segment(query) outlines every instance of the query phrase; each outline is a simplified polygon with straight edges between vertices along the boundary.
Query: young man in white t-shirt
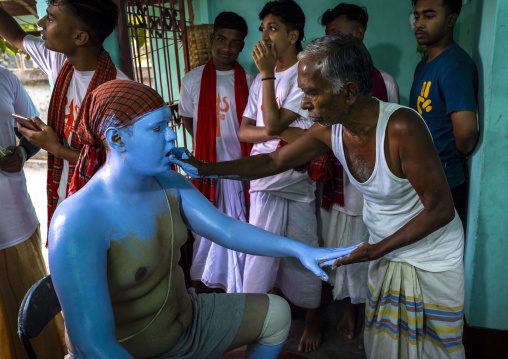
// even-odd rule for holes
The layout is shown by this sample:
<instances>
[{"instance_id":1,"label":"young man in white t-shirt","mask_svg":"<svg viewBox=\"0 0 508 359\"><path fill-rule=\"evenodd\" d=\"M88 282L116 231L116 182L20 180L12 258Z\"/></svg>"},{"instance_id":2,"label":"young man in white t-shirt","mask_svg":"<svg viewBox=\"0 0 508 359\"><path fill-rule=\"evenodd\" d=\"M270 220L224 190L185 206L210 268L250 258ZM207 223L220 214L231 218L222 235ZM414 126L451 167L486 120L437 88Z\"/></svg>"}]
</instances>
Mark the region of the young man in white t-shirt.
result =
<instances>
[{"instance_id":1,"label":"young man in white t-shirt","mask_svg":"<svg viewBox=\"0 0 508 359\"><path fill-rule=\"evenodd\" d=\"M50 0L46 15L39 20L38 24L42 29L42 40L24 32L12 17L0 7L0 35L17 48L26 51L37 65L45 72L55 85L50 106L47 125L39 119L35 119L42 131L32 131L21 126L18 131L33 144L49 152L48 171L48 207L48 222L56 206L66 197L70 176L69 170L78 160L80 153L80 146L72 145L74 129L77 125L76 121L82 101L88 92L104 81L104 74L96 73L96 69L102 69L101 64L108 58L108 72L116 72L116 76L109 74L109 78L128 78L115 67L101 45L116 27L118 16L117 7L112 0ZM71 66L68 70L67 89L66 94L61 94L62 90L58 85L58 76L67 61ZM56 107L52 102L59 97L66 97L61 99L65 107L52 122L50 118Z\"/></svg>"},{"instance_id":2,"label":"young man in white t-shirt","mask_svg":"<svg viewBox=\"0 0 508 359\"><path fill-rule=\"evenodd\" d=\"M195 153L198 146L203 146L203 150L209 152L214 151L216 162L236 159L242 157L242 146L238 137L238 133L242 114L248 99L248 90L254 78L252 74L243 70L236 61L243 48L248 29L246 22L242 17L232 12L221 12L214 21L214 30L210 40L212 47L212 58L208 63L193 70L186 74L182 81L179 104L179 113L183 119L187 130L193 138ZM224 248L194 233L194 252L190 275L197 290L201 290L201 282L212 288L220 288L229 293L243 293L243 273L245 254ZM235 219L247 221L247 204L244 182L222 179L213 183L215 190L214 196L203 188L202 193L224 213ZM200 92L209 89L209 82L215 74L216 88L215 95ZM207 126L215 127L215 136L207 136L197 130L206 130ZM199 111L200 106L206 106L203 113ZM197 187L202 189L203 183L197 182ZM206 96L210 96L211 101L207 101ZM250 146L249 151L243 154L250 155ZM236 76L243 76L244 81L240 78Z\"/></svg>"},{"instance_id":3,"label":"young man in white t-shirt","mask_svg":"<svg viewBox=\"0 0 508 359\"><path fill-rule=\"evenodd\" d=\"M297 54L301 49L301 42L304 35L305 16L299 6L293 1L272 1L267 3L259 14L261 37L261 41L256 44L252 56L260 72L254 81L250 91L248 104L244 113L239 135L241 141L254 143L251 155L273 152L277 147L280 137L289 142L313 124L307 117L307 111L301 109L300 105L303 93L297 86ZM313 246L318 246L317 229L317 221L315 215L315 184L306 173L290 170L277 175L250 182L251 203L249 223L274 233L281 234ZM244 276L244 292L266 292L276 287L294 304L307 310L306 325L298 350L307 352L317 349L321 340L321 331L318 310L320 304L321 282L314 277L299 264L289 258L279 259L247 255Z\"/></svg>"},{"instance_id":4,"label":"young man in white t-shirt","mask_svg":"<svg viewBox=\"0 0 508 359\"><path fill-rule=\"evenodd\" d=\"M39 222L28 192L23 167L26 160L40 150L20 136L19 146L16 146L16 135L20 135L16 128L16 123L10 114L15 113L28 117L39 115L36 108L17 77L4 67L0 66L0 136L0 146L4 152L0 156L0 329L0 359L24 358L24 350L17 336L17 319L19 308L26 293L34 283L44 277L47 273L41 250L41 240ZM33 344L38 357L56 358L64 356L63 335L63 325L61 318L57 318L61 331L56 331L53 323Z\"/></svg>"}]
</instances>

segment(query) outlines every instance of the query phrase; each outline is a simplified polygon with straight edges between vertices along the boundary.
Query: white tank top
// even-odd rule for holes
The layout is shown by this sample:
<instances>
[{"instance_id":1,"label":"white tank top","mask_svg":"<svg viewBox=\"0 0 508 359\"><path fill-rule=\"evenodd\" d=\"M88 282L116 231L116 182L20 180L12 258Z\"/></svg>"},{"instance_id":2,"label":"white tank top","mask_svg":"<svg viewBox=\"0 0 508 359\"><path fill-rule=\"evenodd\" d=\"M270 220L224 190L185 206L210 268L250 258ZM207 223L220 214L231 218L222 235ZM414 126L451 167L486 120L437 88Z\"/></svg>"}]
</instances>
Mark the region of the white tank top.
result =
<instances>
[{"instance_id":1,"label":"white tank top","mask_svg":"<svg viewBox=\"0 0 508 359\"><path fill-rule=\"evenodd\" d=\"M342 164L351 182L364 195L363 219L370 233L369 244L377 243L394 233L422 211L424 207L418 195L408 180L396 177L390 170L387 164L384 149L385 137L387 125L391 115L400 108L408 108L397 104L379 101L379 116L376 131L376 158L375 167L369 179L361 184L351 174L344 156L342 136L342 124L332 125L332 148L335 155ZM462 261L463 256L464 236L462 224L456 212L455 217L451 222L424 238L410 245L398 249L388 254L384 258L393 261L406 262L418 268L433 272L438 272L456 268Z\"/></svg>"}]
</instances>

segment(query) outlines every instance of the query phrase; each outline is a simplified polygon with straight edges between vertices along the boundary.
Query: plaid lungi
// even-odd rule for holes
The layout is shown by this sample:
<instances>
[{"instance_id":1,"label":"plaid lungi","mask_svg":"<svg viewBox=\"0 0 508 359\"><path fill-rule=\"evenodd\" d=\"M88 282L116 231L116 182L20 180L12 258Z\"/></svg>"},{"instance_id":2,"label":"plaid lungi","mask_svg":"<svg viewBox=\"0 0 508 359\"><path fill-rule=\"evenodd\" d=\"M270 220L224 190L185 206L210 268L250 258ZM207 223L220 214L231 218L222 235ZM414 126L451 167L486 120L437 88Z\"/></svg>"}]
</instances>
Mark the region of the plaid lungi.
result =
<instances>
[{"instance_id":1,"label":"plaid lungi","mask_svg":"<svg viewBox=\"0 0 508 359\"><path fill-rule=\"evenodd\" d=\"M366 309L365 346L367 358L422 358L429 359L452 358L465 358L462 341L464 296L464 274L463 265L445 272L428 272L402 262L393 262L382 258L370 263Z\"/></svg>"}]
</instances>

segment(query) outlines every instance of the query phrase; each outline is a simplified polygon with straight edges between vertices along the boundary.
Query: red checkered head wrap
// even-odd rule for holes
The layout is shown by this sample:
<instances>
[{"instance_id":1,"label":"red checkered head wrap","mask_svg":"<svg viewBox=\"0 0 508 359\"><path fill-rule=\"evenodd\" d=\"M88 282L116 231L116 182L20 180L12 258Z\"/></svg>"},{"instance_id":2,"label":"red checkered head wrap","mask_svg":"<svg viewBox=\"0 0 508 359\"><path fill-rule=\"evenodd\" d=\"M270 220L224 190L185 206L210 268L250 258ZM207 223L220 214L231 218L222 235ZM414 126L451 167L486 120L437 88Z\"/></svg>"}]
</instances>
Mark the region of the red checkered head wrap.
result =
<instances>
[{"instance_id":1,"label":"red checkered head wrap","mask_svg":"<svg viewBox=\"0 0 508 359\"><path fill-rule=\"evenodd\" d=\"M109 127L122 128L133 124L151 112L166 105L162 97L153 89L143 84L129 80L114 80L105 83L95 89L84 101L83 116L76 133L80 142L83 146L69 190L69 194L73 194L85 185L106 160L106 153L101 144L105 137L105 132Z\"/></svg>"}]
</instances>

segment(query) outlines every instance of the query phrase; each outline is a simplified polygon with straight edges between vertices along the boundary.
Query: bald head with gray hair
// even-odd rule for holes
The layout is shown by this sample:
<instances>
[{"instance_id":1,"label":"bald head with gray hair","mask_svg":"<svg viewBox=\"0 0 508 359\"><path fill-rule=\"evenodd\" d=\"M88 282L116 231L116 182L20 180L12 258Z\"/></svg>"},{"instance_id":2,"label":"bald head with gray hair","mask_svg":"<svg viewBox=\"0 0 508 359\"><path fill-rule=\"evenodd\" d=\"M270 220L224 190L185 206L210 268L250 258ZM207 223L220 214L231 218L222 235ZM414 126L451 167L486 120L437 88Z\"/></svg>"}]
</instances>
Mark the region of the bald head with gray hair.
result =
<instances>
[{"instance_id":1,"label":"bald head with gray hair","mask_svg":"<svg viewBox=\"0 0 508 359\"><path fill-rule=\"evenodd\" d=\"M371 93L373 70L373 63L370 55L360 39L348 33L335 33L314 40L307 44L304 50L298 54L298 60L303 60L310 57L315 57L320 59L316 65L320 68L322 77L332 85L334 95L338 95L340 91L346 82L354 82L358 87L358 93L362 95L367 95Z\"/></svg>"}]
</instances>

